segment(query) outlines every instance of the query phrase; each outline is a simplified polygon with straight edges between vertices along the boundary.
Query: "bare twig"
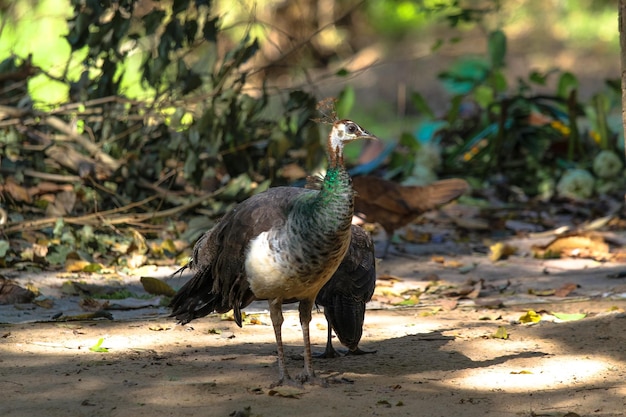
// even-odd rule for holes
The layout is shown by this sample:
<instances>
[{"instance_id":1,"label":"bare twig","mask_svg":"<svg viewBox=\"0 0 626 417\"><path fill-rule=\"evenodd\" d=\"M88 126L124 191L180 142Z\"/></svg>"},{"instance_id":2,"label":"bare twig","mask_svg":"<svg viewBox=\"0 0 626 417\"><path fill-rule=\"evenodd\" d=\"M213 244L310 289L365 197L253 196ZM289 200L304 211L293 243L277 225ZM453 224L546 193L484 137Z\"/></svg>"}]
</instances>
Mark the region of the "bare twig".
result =
<instances>
[{"instance_id":1,"label":"bare twig","mask_svg":"<svg viewBox=\"0 0 626 417\"><path fill-rule=\"evenodd\" d=\"M61 132L69 136L91 154L105 164L109 168L114 171L118 169L120 165L120 163L107 154L101 151L97 145L82 135L79 134L66 123L57 117L55 116L48 116L43 119L44 123Z\"/></svg>"},{"instance_id":2,"label":"bare twig","mask_svg":"<svg viewBox=\"0 0 626 417\"><path fill-rule=\"evenodd\" d=\"M187 203L173 208L149 213L144 213L122 214L136 207L144 205L158 197L152 196L143 200L118 208L105 211L77 217L60 217L64 222L69 224L102 226L122 224L137 224L157 218L172 217L178 214L196 206L214 197L222 192L221 189L212 193L206 194L194 199ZM36 230L53 225L58 221L59 217L52 217L40 219L20 222L8 223L4 227L0 227L0 232L7 234L17 232L32 230Z\"/></svg>"}]
</instances>

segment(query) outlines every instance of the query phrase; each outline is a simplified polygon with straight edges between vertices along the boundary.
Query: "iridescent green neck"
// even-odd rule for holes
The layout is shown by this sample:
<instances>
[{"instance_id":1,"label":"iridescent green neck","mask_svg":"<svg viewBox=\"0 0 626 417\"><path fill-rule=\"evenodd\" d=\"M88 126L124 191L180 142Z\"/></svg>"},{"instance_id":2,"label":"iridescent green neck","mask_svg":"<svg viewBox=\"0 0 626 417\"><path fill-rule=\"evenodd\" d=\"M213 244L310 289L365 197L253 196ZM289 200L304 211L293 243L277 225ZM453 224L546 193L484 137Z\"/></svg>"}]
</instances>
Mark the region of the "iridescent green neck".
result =
<instances>
[{"instance_id":1,"label":"iridescent green neck","mask_svg":"<svg viewBox=\"0 0 626 417\"><path fill-rule=\"evenodd\" d=\"M303 240L319 242L323 240L332 240L345 233L350 227L353 213L354 195L349 174L343 167L328 168L319 192L303 193L289 214L289 221L293 228L293 234L300 236Z\"/></svg>"},{"instance_id":2,"label":"iridescent green neck","mask_svg":"<svg viewBox=\"0 0 626 417\"><path fill-rule=\"evenodd\" d=\"M346 194L352 195L351 180L348 173L342 166L329 168L323 180L319 197L322 203L340 199Z\"/></svg>"}]
</instances>

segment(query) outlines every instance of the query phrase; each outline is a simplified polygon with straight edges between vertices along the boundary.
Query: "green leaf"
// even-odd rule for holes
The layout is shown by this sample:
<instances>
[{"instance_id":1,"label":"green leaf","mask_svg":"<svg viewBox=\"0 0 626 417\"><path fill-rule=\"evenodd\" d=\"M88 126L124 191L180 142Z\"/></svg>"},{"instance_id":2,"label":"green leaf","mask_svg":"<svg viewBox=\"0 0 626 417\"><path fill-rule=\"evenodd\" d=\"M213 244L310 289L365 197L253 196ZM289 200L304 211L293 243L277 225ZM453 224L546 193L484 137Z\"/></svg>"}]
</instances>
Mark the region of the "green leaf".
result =
<instances>
[{"instance_id":1,"label":"green leaf","mask_svg":"<svg viewBox=\"0 0 626 417\"><path fill-rule=\"evenodd\" d=\"M542 86L546 84L547 78L547 74L543 74L537 71L532 71L529 77L529 80L534 83Z\"/></svg>"},{"instance_id":2,"label":"green leaf","mask_svg":"<svg viewBox=\"0 0 626 417\"><path fill-rule=\"evenodd\" d=\"M503 67L507 49L507 41L506 36L503 31L497 30L490 33L488 41L488 52L492 69L498 69Z\"/></svg>"},{"instance_id":3,"label":"green leaf","mask_svg":"<svg viewBox=\"0 0 626 417\"><path fill-rule=\"evenodd\" d=\"M552 315L558 319L562 321L575 321L583 319L588 315L585 313L554 313L553 311Z\"/></svg>"},{"instance_id":4,"label":"green leaf","mask_svg":"<svg viewBox=\"0 0 626 417\"><path fill-rule=\"evenodd\" d=\"M496 70L492 72L490 79L491 83L493 87L496 92L506 92L508 85L505 74L500 70Z\"/></svg>"},{"instance_id":5,"label":"green leaf","mask_svg":"<svg viewBox=\"0 0 626 417\"><path fill-rule=\"evenodd\" d=\"M568 72L564 72L558 80L557 93L560 97L567 98L569 97L572 91L578 89L578 81L576 77L572 73Z\"/></svg>"},{"instance_id":6,"label":"green leaf","mask_svg":"<svg viewBox=\"0 0 626 417\"><path fill-rule=\"evenodd\" d=\"M98 263L88 263L83 269L84 272L96 273L101 271L102 269L102 265Z\"/></svg>"},{"instance_id":7,"label":"green leaf","mask_svg":"<svg viewBox=\"0 0 626 417\"><path fill-rule=\"evenodd\" d=\"M56 221L53 230L53 235L56 237L58 237L62 235L64 226L65 226L64 222L62 217L59 217Z\"/></svg>"},{"instance_id":8,"label":"green leaf","mask_svg":"<svg viewBox=\"0 0 626 417\"><path fill-rule=\"evenodd\" d=\"M355 101L355 91L352 86L348 85L340 92L336 104L337 115L341 118L345 118L348 117L354 105Z\"/></svg>"},{"instance_id":9,"label":"green leaf","mask_svg":"<svg viewBox=\"0 0 626 417\"><path fill-rule=\"evenodd\" d=\"M46 256L46 260L53 265L61 265L65 263L68 253L73 251L71 247L64 245L55 245L48 253Z\"/></svg>"},{"instance_id":10,"label":"green leaf","mask_svg":"<svg viewBox=\"0 0 626 417\"><path fill-rule=\"evenodd\" d=\"M443 46L444 42L442 39L437 39L430 49L432 53L437 51Z\"/></svg>"},{"instance_id":11,"label":"green leaf","mask_svg":"<svg viewBox=\"0 0 626 417\"><path fill-rule=\"evenodd\" d=\"M410 99L415 109L432 119L434 119L435 115L432 109L428 104L424 97L418 92L413 92L410 97Z\"/></svg>"},{"instance_id":12,"label":"green leaf","mask_svg":"<svg viewBox=\"0 0 626 417\"><path fill-rule=\"evenodd\" d=\"M10 248L10 245L8 241L6 240L0 240L0 257L5 257L6 255L6 254Z\"/></svg>"},{"instance_id":13,"label":"green leaf","mask_svg":"<svg viewBox=\"0 0 626 417\"><path fill-rule=\"evenodd\" d=\"M403 146L405 146L413 152L417 152L420 148L421 146L419 141L411 134L407 132L403 132L400 137L398 143Z\"/></svg>"},{"instance_id":14,"label":"green leaf","mask_svg":"<svg viewBox=\"0 0 626 417\"><path fill-rule=\"evenodd\" d=\"M89 348L90 351L102 353L110 351L106 348L101 346L104 341L104 338L100 338L96 344Z\"/></svg>"},{"instance_id":15,"label":"green leaf","mask_svg":"<svg viewBox=\"0 0 626 417\"><path fill-rule=\"evenodd\" d=\"M466 57L458 60L451 65L450 69L439 74L438 77L444 86L450 93L462 95L470 93L475 87L485 81L490 71L490 65L484 59L476 57Z\"/></svg>"},{"instance_id":16,"label":"green leaf","mask_svg":"<svg viewBox=\"0 0 626 417\"><path fill-rule=\"evenodd\" d=\"M420 300L419 301L419 296L415 295L411 295L410 297L398 303L393 304L399 306L414 306L419 304Z\"/></svg>"},{"instance_id":17,"label":"green leaf","mask_svg":"<svg viewBox=\"0 0 626 417\"><path fill-rule=\"evenodd\" d=\"M481 108L487 108L494 100L494 93L493 89L485 85L481 85L476 88L473 95L476 101Z\"/></svg>"}]
</instances>

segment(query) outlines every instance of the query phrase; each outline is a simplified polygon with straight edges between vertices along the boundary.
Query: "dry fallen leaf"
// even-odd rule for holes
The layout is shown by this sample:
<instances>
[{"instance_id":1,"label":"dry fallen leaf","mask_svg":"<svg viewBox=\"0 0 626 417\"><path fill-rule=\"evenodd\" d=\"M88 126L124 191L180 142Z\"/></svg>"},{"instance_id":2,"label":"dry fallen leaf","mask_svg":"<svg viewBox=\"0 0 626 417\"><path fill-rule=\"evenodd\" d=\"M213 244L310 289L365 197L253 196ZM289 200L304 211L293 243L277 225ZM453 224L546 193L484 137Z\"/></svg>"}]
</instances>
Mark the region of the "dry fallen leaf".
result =
<instances>
[{"instance_id":1,"label":"dry fallen leaf","mask_svg":"<svg viewBox=\"0 0 626 417\"><path fill-rule=\"evenodd\" d=\"M503 326L499 326L495 333L491 335L491 338L503 339L504 340L508 339L509 336L507 331L505 327Z\"/></svg>"},{"instance_id":2,"label":"dry fallen leaf","mask_svg":"<svg viewBox=\"0 0 626 417\"><path fill-rule=\"evenodd\" d=\"M441 263L441 264L445 263L445 258L442 256L434 256L430 259L434 262L437 263Z\"/></svg>"},{"instance_id":3,"label":"dry fallen leaf","mask_svg":"<svg viewBox=\"0 0 626 417\"><path fill-rule=\"evenodd\" d=\"M457 307L458 303L458 299L454 298L447 298L449 299L445 299L437 300L437 304L445 311L449 311L453 310Z\"/></svg>"},{"instance_id":4,"label":"dry fallen leaf","mask_svg":"<svg viewBox=\"0 0 626 417\"><path fill-rule=\"evenodd\" d=\"M108 300L102 302L90 297L80 299L79 303L79 307L84 310L93 312L97 311L104 310L108 307Z\"/></svg>"},{"instance_id":5,"label":"dry fallen leaf","mask_svg":"<svg viewBox=\"0 0 626 417\"><path fill-rule=\"evenodd\" d=\"M504 304L504 303L501 299L495 298L479 298L474 300L474 304L477 306L492 309L502 308Z\"/></svg>"},{"instance_id":6,"label":"dry fallen leaf","mask_svg":"<svg viewBox=\"0 0 626 417\"><path fill-rule=\"evenodd\" d=\"M158 324L153 324L148 327L148 329L154 331L162 331L171 329L171 327L170 325Z\"/></svg>"},{"instance_id":7,"label":"dry fallen leaf","mask_svg":"<svg viewBox=\"0 0 626 417\"><path fill-rule=\"evenodd\" d=\"M289 398L294 398L299 399L306 391L297 388L285 386L277 387L268 391L269 396L279 396Z\"/></svg>"},{"instance_id":8,"label":"dry fallen leaf","mask_svg":"<svg viewBox=\"0 0 626 417\"><path fill-rule=\"evenodd\" d=\"M456 260L445 261L445 266L449 268L460 268L464 266L465 265L461 262Z\"/></svg>"},{"instance_id":9,"label":"dry fallen leaf","mask_svg":"<svg viewBox=\"0 0 626 417\"><path fill-rule=\"evenodd\" d=\"M454 297L474 299L478 297L482 288L483 279L475 282L474 283L471 279L462 286L458 287L454 287L450 289L443 292L443 295L450 297Z\"/></svg>"},{"instance_id":10,"label":"dry fallen leaf","mask_svg":"<svg viewBox=\"0 0 626 417\"><path fill-rule=\"evenodd\" d=\"M27 289L21 287L15 283L7 279L0 277L0 305L6 304L28 303L36 296L33 292Z\"/></svg>"},{"instance_id":11,"label":"dry fallen leaf","mask_svg":"<svg viewBox=\"0 0 626 417\"><path fill-rule=\"evenodd\" d=\"M533 310L528 310L526 314L522 315L519 319L520 323L536 323L540 321L541 320L541 316Z\"/></svg>"},{"instance_id":12,"label":"dry fallen leaf","mask_svg":"<svg viewBox=\"0 0 626 417\"><path fill-rule=\"evenodd\" d=\"M33 300L33 304L35 304L40 307L47 309L51 309L54 305L54 299L45 297L43 298L37 298Z\"/></svg>"},{"instance_id":13,"label":"dry fallen leaf","mask_svg":"<svg viewBox=\"0 0 626 417\"><path fill-rule=\"evenodd\" d=\"M405 241L413 243L429 243L432 239L432 234L428 233L421 233L417 232L412 229L408 228L402 237Z\"/></svg>"},{"instance_id":14,"label":"dry fallen leaf","mask_svg":"<svg viewBox=\"0 0 626 417\"><path fill-rule=\"evenodd\" d=\"M170 297L174 296L176 292L170 285L163 281L157 278L149 277L141 277L140 281L145 291L150 294L157 295L162 295Z\"/></svg>"},{"instance_id":15,"label":"dry fallen leaf","mask_svg":"<svg viewBox=\"0 0 626 417\"><path fill-rule=\"evenodd\" d=\"M65 270L68 272L82 272L89 264L90 266L90 262L84 260L71 258L67 257L65 264Z\"/></svg>"},{"instance_id":16,"label":"dry fallen leaf","mask_svg":"<svg viewBox=\"0 0 626 417\"><path fill-rule=\"evenodd\" d=\"M428 311L423 311L418 314L419 317L424 317L433 316L440 312L443 309L440 307L435 307Z\"/></svg>"},{"instance_id":17,"label":"dry fallen leaf","mask_svg":"<svg viewBox=\"0 0 626 417\"><path fill-rule=\"evenodd\" d=\"M265 324L260 318L258 314L251 314L246 317L246 323L254 325L263 325Z\"/></svg>"},{"instance_id":18,"label":"dry fallen leaf","mask_svg":"<svg viewBox=\"0 0 626 417\"><path fill-rule=\"evenodd\" d=\"M490 246L490 252L489 259L493 262L495 262L502 259L506 259L510 256L516 253L517 248L511 245L501 242L499 242Z\"/></svg>"},{"instance_id":19,"label":"dry fallen leaf","mask_svg":"<svg viewBox=\"0 0 626 417\"><path fill-rule=\"evenodd\" d=\"M377 282L378 281L385 281L400 282L404 281L404 279L399 277L387 274L383 274L376 277Z\"/></svg>"},{"instance_id":20,"label":"dry fallen leaf","mask_svg":"<svg viewBox=\"0 0 626 417\"><path fill-rule=\"evenodd\" d=\"M546 296L553 296L557 290L553 289L541 289L539 290L535 289L529 289L528 292L529 294L534 295L541 297Z\"/></svg>"},{"instance_id":21,"label":"dry fallen leaf","mask_svg":"<svg viewBox=\"0 0 626 417\"><path fill-rule=\"evenodd\" d=\"M8 193L16 202L20 202L31 203L31 197L27 190L23 187L17 183L13 177L10 176L5 179L5 182L3 188L4 192Z\"/></svg>"},{"instance_id":22,"label":"dry fallen leaf","mask_svg":"<svg viewBox=\"0 0 626 417\"><path fill-rule=\"evenodd\" d=\"M532 249L534 256L538 258L549 258L566 256L571 257L590 258L602 260L610 258L609 247L602 236L596 233L588 233L579 235L571 235L558 237L546 245L542 246L534 245Z\"/></svg>"},{"instance_id":23,"label":"dry fallen leaf","mask_svg":"<svg viewBox=\"0 0 626 417\"><path fill-rule=\"evenodd\" d=\"M487 220L479 218L472 218L454 217L452 219L456 225L458 227L470 230L489 230L490 228L489 222Z\"/></svg>"},{"instance_id":24,"label":"dry fallen leaf","mask_svg":"<svg viewBox=\"0 0 626 417\"><path fill-rule=\"evenodd\" d=\"M558 297L565 297L578 288L578 285L574 283L566 283L561 286L561 287L556 290L555 289L554 295Z\"/></svg>"}]
</instances>

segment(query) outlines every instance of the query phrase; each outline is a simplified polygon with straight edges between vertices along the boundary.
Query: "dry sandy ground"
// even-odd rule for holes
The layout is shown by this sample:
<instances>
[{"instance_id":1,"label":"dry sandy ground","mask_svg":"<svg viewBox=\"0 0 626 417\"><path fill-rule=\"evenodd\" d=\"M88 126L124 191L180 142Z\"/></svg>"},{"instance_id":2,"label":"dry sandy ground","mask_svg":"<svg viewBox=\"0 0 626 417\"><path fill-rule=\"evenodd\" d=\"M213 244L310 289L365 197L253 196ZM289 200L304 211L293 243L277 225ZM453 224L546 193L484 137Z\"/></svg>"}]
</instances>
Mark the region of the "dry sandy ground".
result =
<instances>
[{"instance_id":1,"label":"dry sandy ground","mask_svg":"<svg viewBox=\"0 0 626 417\"><path fill-rule=\"evenodd\" d=\"M504 306L494 309L478 307L473 300L464 300L456 309L435 311L437 301L410 308L387 308L374 302L367 314L362 347L377 350L377 354L314 361L317 372L331 381L329 388L305 386L303 390L274 392L268 387L277 377L273 333L267 313L258 314L259 323L238 328L233 322L214 316L192 322L190 326L176 326L162 307L149 312L140 310L112 321L68 322L30 322L42 309L36 309L26 315L11 316L14 306L4 306L0 311L0 323L0 416L240 416L431 416L619 416L626 410L626 301L623 280L607 277L624 267L580 260L541 261L518 257L493 265L483 257L448 255L463 264L478 263L476 269L466 274L432 261L427 254L415 254L409 257L393 256L379 265L379 274L392 273L405 279L397 285L412 288L433 274L452 283L461 283L471 276L495 287L509 281L516 295L503 297ZM302 342L297 316L291 309L283 326L289 370L295 375L302 368ZM527 289L558 288L565 282L575 282L581 287L563 299L527 295ZM316 312L312 325L312 340L318 352L324 348L326 324L322 314ZM531 325L515 322L530 308L544 312L544 321ZM573 313L584 312L589 315L580 321L555 322L547 312ZM509 340L490 338L503 325L509 334ZM101 337L108 352L89 351ZM177 287L185 280L185 276L172 281ZM442 246L436 252L447 252Z\"/></svg>"}]
</instances>

